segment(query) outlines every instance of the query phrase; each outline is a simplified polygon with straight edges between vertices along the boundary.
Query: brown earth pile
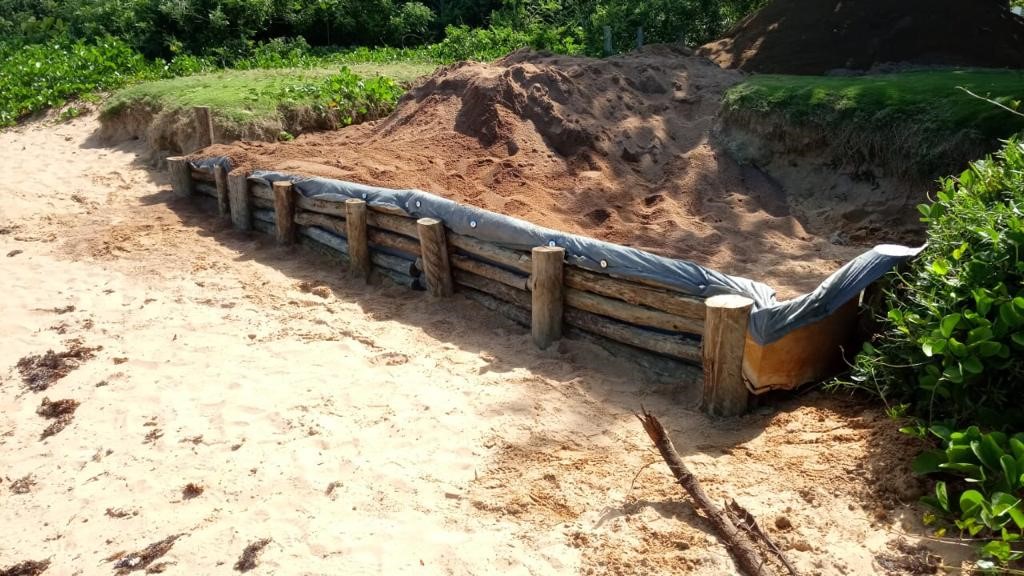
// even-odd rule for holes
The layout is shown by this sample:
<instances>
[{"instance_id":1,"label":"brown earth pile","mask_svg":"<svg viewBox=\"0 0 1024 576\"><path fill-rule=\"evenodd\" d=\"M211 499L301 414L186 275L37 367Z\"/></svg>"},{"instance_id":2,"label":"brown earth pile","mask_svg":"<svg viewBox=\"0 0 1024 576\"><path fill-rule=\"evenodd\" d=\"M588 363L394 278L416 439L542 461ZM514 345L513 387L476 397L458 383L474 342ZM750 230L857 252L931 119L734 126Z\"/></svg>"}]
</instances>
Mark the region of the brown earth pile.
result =
<instances>
[{"instance_id":1,"label":"brown earth pile","mask_svg":"<svg viewBox=\"0 0 1024 576\"><path fill-rule=\"evenodd\" d=\"M395 188L415 187L542 225L697 262L725 272L765 281L787 297L811 288L862 247L834 246L827 240L839 226L852 226L825 210L817 221L798 222L779 186L752 166L740 166L712 136L723 92L742 76L674 48L653 46L633 54L602 60L520 52L494 63L462 63L440 70L411 90L388 119L331 132L306 135L287 143L245 142L208 148L201 155L228 155L238 166L336 178Z\"/></svg>"},{"instance_id":2,"label":"brown earth pile","mask_svg":"<svg viewBox=\"0 0 1024 576\"><path fill-rule=\"evenodd\" d=\"M1024 19L1011 13L1005 1L981 0L772 0L763 8L741 21L723 38L702 47L699 52L710 57L724 67L764 73L821 74L838 69L865 70L887 63L905 63L925 65L1019 68L1024 64Z\"/></svg>"}]
</instances>

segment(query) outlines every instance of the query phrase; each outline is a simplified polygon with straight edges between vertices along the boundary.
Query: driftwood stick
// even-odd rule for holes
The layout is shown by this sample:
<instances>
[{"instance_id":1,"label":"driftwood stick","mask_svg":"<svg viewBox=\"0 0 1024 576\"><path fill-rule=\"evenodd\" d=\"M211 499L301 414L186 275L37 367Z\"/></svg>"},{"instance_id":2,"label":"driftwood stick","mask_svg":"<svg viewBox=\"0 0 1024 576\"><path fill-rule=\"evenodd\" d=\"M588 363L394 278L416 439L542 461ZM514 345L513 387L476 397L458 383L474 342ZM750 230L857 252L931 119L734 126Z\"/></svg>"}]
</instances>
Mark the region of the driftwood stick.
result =
<instances>
[{"instance_id":1,"label":"driftwood stick","mask_svg":"<svg viewBox=\"0 0 1024 576\"><path fill-rule=\"evenodd\" d=\"M761 541L769 551L777 557L785 567L791 576L797 576L797 572L785 555L777 545L760 527L757 523L755 517L747 510L734 500L725 502L725 510L733 524L748 532L752 537Z\"/></svg>"},{"instance_id":2,"label":"driftwood stick","mask_svg":"<svg viewBox=\"0 0 1024 576\"><path fill-rule=\"evenodd\" d=\"M657 448L676 479L682 486L701 512L709 519L735 561L740 572L748 576L757 576L763 574L764 561L748 534L737 527L722 510L715 505L703 490L698 480L688 469L676 451L665 429L654 415L642 408L642 414L636 414L646 432Z\"/></svg>"}]
</instances>

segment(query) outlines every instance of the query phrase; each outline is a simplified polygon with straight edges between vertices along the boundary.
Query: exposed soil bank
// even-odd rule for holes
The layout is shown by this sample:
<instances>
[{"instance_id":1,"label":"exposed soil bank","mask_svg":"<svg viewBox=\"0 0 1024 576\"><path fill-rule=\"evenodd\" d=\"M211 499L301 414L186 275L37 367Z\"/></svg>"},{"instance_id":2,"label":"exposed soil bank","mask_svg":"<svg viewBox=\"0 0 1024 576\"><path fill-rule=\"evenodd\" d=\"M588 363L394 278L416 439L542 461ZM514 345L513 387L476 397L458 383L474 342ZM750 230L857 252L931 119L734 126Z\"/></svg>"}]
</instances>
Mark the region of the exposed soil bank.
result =
<instances>
[{"instance_id":1,"label":"exposed soil bank","mask_svg":"<svg viewBox=\"0 0 1024 576\"><path fill-rule=\"evenodd\" d=\"M887 63L1005 68L1020 68L1024 62L1024 19L1011 13L1006 2L990 0L773 0L760 10L741 21L723 38L702 47L699 52L711 58L724 67L764 73L803 74L822 74L835 69L865 70Z\"/></svg>"},{"instance_id":2,"label":"exposed soil bank","mask_svg":"<svg viewBox=\"0 0 1024 576\"><path fill-rule=\"evenodd\" d=\"M520 52L494 63L462 63L441 70L410 90L389 118L332 132L307 135L288 143L245 142L211 147L202 154L230 156L238 166L331 177L395 188L414 187L547 226L694 261L725 272L761 280L777 288L783 298L809 290L864 247L831 244L831 231L858 226L821 209L798 212L782 188L752 164L739 164L713 135L724 91L742 79L739 73L721 69L708 60L665 46L650 46L639 52L601 60ZM900 239L900 230L881 230L869 243Z\"/></svg>"}]
</instances>

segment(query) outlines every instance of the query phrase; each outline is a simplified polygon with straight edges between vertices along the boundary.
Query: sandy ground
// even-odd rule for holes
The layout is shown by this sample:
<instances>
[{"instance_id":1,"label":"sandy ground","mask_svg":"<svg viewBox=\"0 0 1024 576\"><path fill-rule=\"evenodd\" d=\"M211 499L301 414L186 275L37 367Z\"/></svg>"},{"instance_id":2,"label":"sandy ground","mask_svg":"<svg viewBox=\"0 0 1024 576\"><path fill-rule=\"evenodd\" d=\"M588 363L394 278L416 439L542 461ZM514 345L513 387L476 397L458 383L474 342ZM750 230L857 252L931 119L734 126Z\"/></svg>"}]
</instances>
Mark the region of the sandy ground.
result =
<instances>
[{"instance_id":1,"label":"sandy ground","mask_svg":"<svg viewBox=\"0 0 1024 576\"><path fill-rule=\"evenodd\" d=\"M901 532L918 529L914 501L922 488L903 464L911 448L879 410L854 401L811 394L780 401L741 419L710 421L695 410L696 372L663 379L586 342L568 341L542 354L531 346L527 332L458 296L443 303L386 283L366 286L347 280L335 263L301 249L280 249L261 238L236 233L188 203L172 204L164 176L141 164L137 144L108 149L93 145L95 118L83 118L59 126L36 124L0 133L2 172L0 221L0 513L0 570L26 560L51 560L47 574L115 574L118 556L180 534L150 568L170 574L228 574L248 543L270 537L252 574L734 574L733 563L707 523L683 498L631 413L643 404L663 419L683 456L715 500L734 498L754 513L804 574L899 574L928 555L901 542ZM50 351L79 350L67 374L39 392L30 390L17 363ZM42 439L51 422L36 413L45 398L80 402L66 428ZM182 492L189 482L203 488L199 496Z\"/></svg>"}]
</instances>

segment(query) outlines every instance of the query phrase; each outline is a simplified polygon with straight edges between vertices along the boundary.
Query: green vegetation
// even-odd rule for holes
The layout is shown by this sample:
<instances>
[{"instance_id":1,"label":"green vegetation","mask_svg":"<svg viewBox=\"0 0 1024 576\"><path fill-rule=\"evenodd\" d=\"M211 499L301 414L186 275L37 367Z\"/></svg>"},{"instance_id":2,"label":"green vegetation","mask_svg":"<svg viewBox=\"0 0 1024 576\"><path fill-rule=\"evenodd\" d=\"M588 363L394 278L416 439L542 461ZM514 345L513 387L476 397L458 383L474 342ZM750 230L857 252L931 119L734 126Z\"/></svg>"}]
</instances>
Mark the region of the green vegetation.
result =
<instances>
[{"instance_id":1,"label":"green vegetation","mask_svg":"<svg viewBox=\"0 0 1024 576\"><path fill-rule=\"evenodd\" d=\"M898 175L931 179L959 168L963 158L979 157L993 148L998 139L1004 139L1024 128L1024 121L958 89L961 85L975 93L1009 104L1024 97L1024 71L967 70L963 71L925 71L866 76L828 77L768 75L755 76L731 89L724 100L724 113L730 118L782 126L788 130L805 128L826 136L833 149L840 151L845 162L861 161L881 165Z\"/></svg>"},{"instance_id":2,"label":"green vegetation","mask_svg":"<svg viewBox=\"0 0 1024 576\"><path fill-rule=\"evenodd\" d=\"M950 526L970 537L989 534L998 536L986 542L979 550L981 557L993 560L1002 565L1024 558L1024 553L1012 546L1020 541L1024 532L1024 434L1018 433L1011 437L1001 432L982 433L975 425L957 433L942 426L932 426L927 431L942 441L942 449L928 451L920 455L914 462L914 470L921 474L941 474L951 479L936 481L933 495L922 499L934 511L925 516L925 524L936 527L937 536L944 536ZM923 435L927 432L922 428L918 433Z\"/></svg>"},{"instance_id":3,"label":"green vegetation","mask_svg":"<svg viewBox=\"0 0 1024 576\"><path fill-rule=\"evenodd\" d=\"M295 111L310 113L332 125L341 126L368 119L378 118L390 113L402 92L398 83L391 78L379 75L364 80L346 66L339 69L231 70L142 83L120 90L108 100L103 109L104 115L114 115L128 107L142 107L150 110L173 111L200 105L209 106L220 120L232 125L253 125ZM400 79L418 76L416 69L404 64L393 66L358 64L359 70L391 71Z\"/></svg>"},{"instance_id":4,"label":"green vegetation","mask_svg":"<svg viewBox=\"0 0 1024 576\"><path fill-rule=\"evenodd\" d=\"M1024 529L1024 435L1012 433L1024 429L1024 413L1019 409L1024 387L1024 143L1012 138L996 156L977 161L958 177L943 179L933 202L918 207L928 225L928 247L905 270L889 274L884 313L877 335L857 355L850 378L832 383L831 387L861 389L882 398L895 416L911 416L918 423L903 430L924 438L929 432L942 441L942 450L926 452L914 462L916 472L942 475L934 496L924 500L937 510L925 518L943 535L950 523L963 535L988 539L980 548L980 554L1003 565L1021 557L1019 546ZM993 431L983 435L979 427Z\"/></svg>"}]
</instances>

